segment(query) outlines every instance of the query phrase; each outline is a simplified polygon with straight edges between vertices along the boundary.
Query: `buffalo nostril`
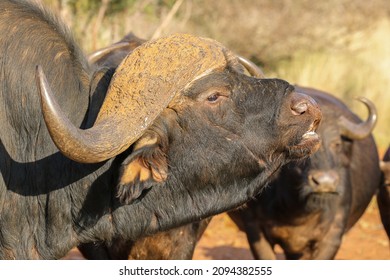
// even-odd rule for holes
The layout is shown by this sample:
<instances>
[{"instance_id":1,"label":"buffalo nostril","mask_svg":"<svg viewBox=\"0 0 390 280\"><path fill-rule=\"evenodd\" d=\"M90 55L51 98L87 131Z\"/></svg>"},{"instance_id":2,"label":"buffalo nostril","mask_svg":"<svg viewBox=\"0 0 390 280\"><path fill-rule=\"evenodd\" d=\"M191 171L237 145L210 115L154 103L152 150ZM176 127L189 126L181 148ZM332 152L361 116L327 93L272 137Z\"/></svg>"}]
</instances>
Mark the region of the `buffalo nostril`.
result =
<instances>
[{"instance_id":1,"label":"buffalo nostril","mask_svg":"<svg viewBox=\"0 0 390 280\"><path fill-rule=\"evenodd\" d=\"M322 118L322 114L320 108L314 98L302 93L296 92L292 92L289 102L290 111L289 113L287 108L287 114L292 114L293 118L297 120L300 119L307 121L311 121L311 124L307 132L312 132L316 130Z\"/></svg>"},{"instance_id":2,"label":"buffalo nostril","mask_svg":"<svg viewBox=\"0 0 390 280\"><path fill-rule=\"evenodd\" d=\"M317 172L311 176L314 183L318 184L335 184L336 180L337 181L337 175L330 172Z\"/></svg>"},{"instance_id":3,"label":"buffalo nostril","mask_svg":"<svg viewBox=\"0 0 390 280\"><path fill-rule=\"evenodd\" d=\"M302 101L302 102L295 104L292 105L291 108L293 114L296 115L301 115L305 113L308 109L308 104L306 101Z\"/></svg>"},{"instance_id":4,"label":"buffalo nostril","mask_svg":"<svg viewBox=\"0 0 390 280\"><path fill-rule=\"evenodd\" d=\"M314 183L314 185L320 185L320 180L316 177L312 175L310 175L309 178L310 182Z\"/></svg>"},{"instance_id":5,"label":"buffalo nostril","mask_svg":"<svg viewBox=\"0 0 390 280\"><path fill-rule=\"evenodd\" d=\"M311 102L311 98L303 94L299 93L295 93L292 98L291 101L290 107L293 115L301 115L308 111Z\"/></svg>"}]
</instances>

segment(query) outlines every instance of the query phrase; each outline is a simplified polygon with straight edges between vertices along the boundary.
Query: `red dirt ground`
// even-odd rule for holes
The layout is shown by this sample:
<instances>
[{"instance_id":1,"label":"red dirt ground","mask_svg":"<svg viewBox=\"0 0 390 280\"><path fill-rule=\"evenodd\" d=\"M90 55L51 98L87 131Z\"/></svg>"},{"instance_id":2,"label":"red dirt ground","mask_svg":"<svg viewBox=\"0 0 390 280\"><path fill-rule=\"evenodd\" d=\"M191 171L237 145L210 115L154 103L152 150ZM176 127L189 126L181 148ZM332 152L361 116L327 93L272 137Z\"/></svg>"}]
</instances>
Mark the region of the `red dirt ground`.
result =
<instances>
[{"instance_id":1,"label":"red dirt ground","mask_svg":"<svg viewBox=\"0 0 390 280\"><path fill-rule=\"evenodd\" d=\"M390 260L390 246L388 238L381 223L377 206L373 200L363 216L345 236L341 247L335 259L362 260ZM213 219L207 229L196 248L194 259L201 260L201 259L220 260L245 259L248 260L253 259L244 233L239 231L237 227L226 214L221 214ZM282 253L277 256L282 259Z\"/></svg>"},{"instance_id":2,"label":"red dirt ground","mask_svg":"<svg viewBox=\"0 0 390 280\"><path fill-rule=\"evenodd\" d=\"M335 259L362 260L390 260L390 246L389 241L381 223L377 206L374 199L360 220L355 225L345 236L341 247ZM253 259L244 233L239 231L237 227L226 214L222 214L213 218L207 229L198 244L195 251L193 259L198 260L248 260ZM77 250L72 250L65 259L83 259ZM278 256L281 260L284 256L280 254Z\"/></svg>"}]
</instances>

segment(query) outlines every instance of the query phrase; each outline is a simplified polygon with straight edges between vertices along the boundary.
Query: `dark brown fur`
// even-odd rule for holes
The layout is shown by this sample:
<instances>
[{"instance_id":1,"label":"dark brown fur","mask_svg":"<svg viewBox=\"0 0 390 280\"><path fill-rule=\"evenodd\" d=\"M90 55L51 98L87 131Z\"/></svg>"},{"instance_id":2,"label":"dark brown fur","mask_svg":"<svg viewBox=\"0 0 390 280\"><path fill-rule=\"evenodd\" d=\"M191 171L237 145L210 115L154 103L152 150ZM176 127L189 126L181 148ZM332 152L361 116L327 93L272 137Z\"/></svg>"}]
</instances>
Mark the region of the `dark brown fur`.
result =
<instances>
[{"instance_id":1,"label":"dark brown fur","mask_svg":"<svg viewBox=\"0 0 390 280\"><path fill-rule=\"evenodd\" d=\"M291 154L291 146L307 157L315 148L316 141L309 143L303 141L302 136L321 117L319 108L306 96L297 97L293 87L285 81L277 79L257 79L246 75L238 63L230 62L222 69L196 80L181 93L183 103L169 105L135 144L118 156L97 164L82 164L65 157L54 145L43 118L36 78L36 68L39 64L46 75L55 99L71 122L82 129L90 127L94 122L112 75L112 70L94 72L64 24L48 11L25 0L2 0L0 4L0 170L0 259L55 259L63 257L71 248L81 243L96 243L112 244L119 239L133 241L152 234L194 222L234 208L255 196L280 166L296 158L296 153ZM148 169L153 176L141 182L121 178L122 171L129 170L134 162L142 163L141 167ZM293 114L291 108L300 102L307 103L307 110L300 115ZM124 189L129 190L125 205L117 197ZM154 136L158 145L141 145Z\"/></svg>"},{"instance_id":2,"label":"dark brown fur","mask_svg":"<svg viewBox=\"0 0 390 280\"><path fill-rule=\"evenodd\" d=\"M381 219L384 227L390 240L390 146L389 146L380 164L381 169L382 173L382 177L381 186L377 198L378 205L380 212Z\"/></svg>"},{"instance_id":3,"label":"dark brown fur","mask_svg":"<svg viewBox=\"0 0 390 280\"><path fill-rule=\"evenodd\" d=\"M380 177L376 145L372 136L359 140L347 139L341 136L337 123L338 116L343 115L359 123L359 119L340 101L328 94L310 89L298 88L299 91L311 95L319 104L323 113L323 119L318 129L322 142L321 148L309 158L299 162L293 162L283 167L280 173L256 199L247 203L245 208L231 214L234 219L239 220L243 230L246 231L252 252L256 259L275 259L274 245L280 245L288 259L333 259L339 249L343 236L356 222L361 216L378 189ZM315 180L325 180L321 184Z\"/></svg>"}]
</instances>

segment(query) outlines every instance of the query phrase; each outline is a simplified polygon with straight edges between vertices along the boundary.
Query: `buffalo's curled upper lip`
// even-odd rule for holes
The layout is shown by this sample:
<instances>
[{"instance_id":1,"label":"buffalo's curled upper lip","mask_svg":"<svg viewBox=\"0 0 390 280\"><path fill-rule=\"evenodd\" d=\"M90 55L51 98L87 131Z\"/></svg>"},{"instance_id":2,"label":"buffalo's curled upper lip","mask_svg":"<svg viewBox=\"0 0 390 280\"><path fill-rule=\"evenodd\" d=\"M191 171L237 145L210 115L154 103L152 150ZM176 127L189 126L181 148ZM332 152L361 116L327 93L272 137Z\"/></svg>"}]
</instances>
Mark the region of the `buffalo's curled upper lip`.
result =
<instances>
[{"instance_id":1,"label":"buffalo's curled upper lip","mask_svg":"<svg viewBox=\"0 0 390 280\"><path fill-rule=\"evenodd\" d=\"M303 134L301 140L296 144L288 147L288 154L290 158L294 159L306 157L317 151L320 146L321 141L320 137L314 130L316 126L312 126L308 131Z\"/></svg>"},{"instance_id":2,"label":"buffalo's curled upper lip","mask_svg":"<svg viewBox=\"0 0 390 280\"><path fill-rule=\"evenodd\" d=\"M318 138L319 140L319 135L314 131L307 131L302 137L302 139L314 139Z\"/></svg>"},{"instance_id":3,"label":"buffalo's curled upper lip","mask_svg":"<svg viewBox=\"0 0 390 280\"><path fill-rule=\"evenodd\" d=\"M314 129L313 125L308 131L303 134L301 140L298 144L293 146L293 147L300 148L303 146L308 146L308 148L312 147L316 150L311 151L314 152L317 150L320 143L320 137L316 132Z\"/></svg>"}]
</instances>

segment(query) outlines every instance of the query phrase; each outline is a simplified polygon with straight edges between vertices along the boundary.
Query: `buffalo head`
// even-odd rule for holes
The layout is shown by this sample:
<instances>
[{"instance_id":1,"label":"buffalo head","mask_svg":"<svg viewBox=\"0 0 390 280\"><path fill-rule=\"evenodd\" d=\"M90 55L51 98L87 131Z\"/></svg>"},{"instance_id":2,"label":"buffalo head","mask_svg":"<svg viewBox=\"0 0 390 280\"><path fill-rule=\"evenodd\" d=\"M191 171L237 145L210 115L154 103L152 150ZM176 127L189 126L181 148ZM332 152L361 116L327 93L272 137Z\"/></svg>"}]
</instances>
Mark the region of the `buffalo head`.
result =
<instances>
[{"instance_id":1,"label":"buffalo head","mask_svg":"<svg viewBox=\"0 0 390 280\"><path fill-rule=\"evenodd\" d=\"M317 194L324 198L325 194L334 195L342 195L348 188L351 180L350 175L350 171L353 167L354 158L360 154L358 151L353 151L353 142L364 140L367 142L375 126L377 119L377 114L375 105L368 99L362 97L358 99L368 108L368 118L364 121L359 121L350 111L346 106L333 97L331 97L324 93L319 93L316 91L312 91L311 95L320 104L324 117L322 122L318 129L322 144L317 153L314 154L307 160L300 165L295 166L296 172L301 173L297 178L302 178L306 183L306 187L302 191L307 193ZM371 143L367 145L369 147L367 153L371 155L372 145Z\"/></svg>"},{"instance_id":2,"label":"buffalo head","mask_svg":"<svg viewBox=\"0 0 390 280\"><path fill-rule=\"evenodd\" d=\"M54 142L65 155L76 161L88 163L104 161L126 150L133 144L133 151L123 164L118 193L123 200L129 202L141 194L142 190L167 179L169 168L183 171L182 182L190 183L195 178L208 184L219 185L228 184L238 178L250 178L260 173L271 164L279 166L287 159L299 158L310 155L319 145L319 138L314 131L319 122L321 115L316 103L309 97L294 92L294 88L286 82L278 79L260 79L245 75L239 58L215 41L187 35L175 35L146 43L127 56L115 72L94 126L84 131L71 125L51 95L49 86L40 67L37 73L45 121Z\"/></svg>"}]
</instances>

